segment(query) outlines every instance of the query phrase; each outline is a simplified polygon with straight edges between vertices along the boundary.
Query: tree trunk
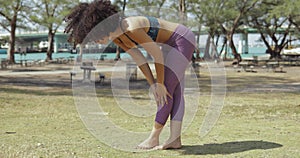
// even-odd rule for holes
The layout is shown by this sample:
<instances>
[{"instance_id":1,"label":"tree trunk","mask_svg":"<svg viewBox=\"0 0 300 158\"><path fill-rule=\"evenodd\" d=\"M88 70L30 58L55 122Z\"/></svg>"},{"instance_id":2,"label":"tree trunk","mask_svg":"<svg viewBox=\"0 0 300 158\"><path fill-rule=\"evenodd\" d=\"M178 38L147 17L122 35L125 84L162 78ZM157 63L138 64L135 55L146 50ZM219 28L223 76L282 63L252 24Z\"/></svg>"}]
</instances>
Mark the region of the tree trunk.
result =
<instances>
[{"instance_id":1,"label":"tree trunk","mask_svg":"<svg viewBox=\"0 0 300 158\"><path fill-rule=\"evenodd\" d=\"M228 51L228 47L226 43L225 47L224 58L224 60L227 60L227 56L228 52L226 51Z\"/></svg>"},{"instance_id":2,"label":"tree trunk","mask_svg":"<svg viewBox=\"0 0 300 158\"><path fill-rule=\"evenodd\" d=\"M126 8L126 4L127 4L126 0L124 0L123 3L122 11L124 12Z\"/></svg>"},{"instance_id":3,"label":"tree trunk","mask_svg":"<svg viewBox=\"0 0 300 158\"><path fill-rule=\"evenodd\" d=\"M239 53L238 53L234 44L233 37L234 34L236 29L237 29L238 25L239 25L240 19L244 13L243 12L242 10L239 15L235 18L232 28L227 32L227 37L229 38L227 38L229 41L229 45L232 51L233 56L234 54L234 59L236 59L238 63L242 61L242 59Z\"/></svg>"},{"instance_id":4,"label":"tree trunk","mask_svg":"<svg viewBox=\"0 0 300 158\"><path fill-rule=\"evenodd\" d=\"M221 53L219 52L218 51L217 47L219 42L220 36L218 33L215 44L213 46L215 53L214 54L214 58L220 58Z\"/></svg>"},{"instance_id":5,"label":"tree trunk","mask_svg":"<svg viewBox=\"0 0 300 158\"><path fill-rule=\"evenodd\" d=\"M48 35L48 41L47 56L46 61L52 60L52 54L54 47L54 36L55 34L51 31L53 30L49 30Z\"/></svg>"},{"instance_id":6,"label":"tree trunk","mask_svg":"<svg viewBox=\"0 0 300 158\"><path fill-rule=\"evenodd\" d=\"M209 35L207 39L206 44L204 55L203 59L204 57L204 60L208 60L212 58L211 57L209 50L210 52L210 48L211 36Z\"/></svg>"},{"instance_id":7,"label":"tree trunk","mask_svg":"<svg viewBox=\"0 0 300 158\"><path fill-rule=\"evenodd\" d=\"M15 39L16 41L15 37L16 27L17 20L17 16L15 15L12 20L10 25L11 25L10 37L9 40L9 49L7 51L7 59L8 59L10 63L15 63L14 52L15 54Z\"/></svg>"},{"instance_id":8,"label":"tree trunk","mask_svg":"<svg viewBox=\"0 0 300 158\"><path fill-rule=\"evenodd\" d=\"M201 32L200 34L202 27L200 24L198 27L198 32L199 32L197 36L196 43L197 41L196 46L197 47L195 51L196 51L196 60L199 60L200 58L200 52L199 48L200 38Z\"/></svg>"},{"instance_id":9,"label":"tree trunk","mask_svg":"<svg viewBox=\"0 0 300 158\"><path fill-rule=\"evenodd\" d=\"M225 47L227 43L227 39L225 38L223 38L223 42L219 55L220 53L220 57L224 51ZM227 57L227 49L226 49L224 54L222 55L224 55L223 58L225 61L227 59L226 55Z\"/></svg>"},{"instance_id":10,"label":"tree trunk","mask_svg":"<svg viewBox=\"0 0 300 158\"><path fill-rule=\"evenodd\" d=\"M266 53L266 54L270 54L270 59L272 59L275 55L274 56L274 51L271 46L268 42L265 35L263 33L260 29L259 30L261 37L262 40L267 48Z\"/></svg>"},{"instance_id":11,"label":"tree trunk","mask_svg":"<svg viewBox=\"0 0 300 158\"><path fill-rule=\"evenodd\" d=\"M269 55L271 55L270 58L271 59L281 59L281 57L280 53L282 49L281 46L277 45L275 45L275 47L271 54Z\"/></svg>"},{"instance_id":12,"label":"tree trunk","mask_svg":"<svg viewBox=\"0 0 300 158\"><path fill-rule=\"evenodd\" d=\"M180 23L184 25L186 24L186 18L187 20L186 15L186 13L185 15L186 11L186 4L185 0L180 0L179 7L179 11Z\"/></svg>"},{"instance_id":13,"label":"tree trunk","mask_svg":"<svg viewBox=\"0 0 300 158\"><path fill-rule=\"evenodd\" d=\"M234 44L233 37L233 32L228 32L230 33L226 36L229 38L227 38L229 41L229 47L230 47L232 51L232 55L233 54L235 59L239 62L243 61L242 60L242 59L239 53L238 53Z\"/></svg>"},{"instance_id":14,"label":"tree trunk","mask_svg":"<svg viewBox=\"0 0 300 158\"><path fill-rule=\"evenodd\" d=\"M10 63L15 63L14 53L15 51L15 33L13 33L11 32L9 40L9 47L7 51L7 61L8 59Z\"/></svg>"},{"instance_id":15,"label":"tree trunk","mask_svg":"<svg viewBox=\"0 0 300 158\"><path fill-rule=\"evenodd\" d=\"M200 58L200 52L199 48L196 48L195 51L196 55L195 59L198 60L200 60L201 56Z\"/></svg>"},{"instance_id":16,"label":"tree trunk","mask_svg":"<svg viewBox=\"0 0 300 158\"><path fill-rule=\"evenodd\" d=\"M270 54L270 59L279 59L281 58L280 53L282 49L280 46L277 45L279 44L275 44L275 46L273 49L272 47L268 42L265 36L262 32L261 30L260 32L261 38L266 46L267 48L266 53Z\"/></svg>"},{"instance_id":17,"label":"tree trunk","mask_svg":"<svg viewBox=\"0 0 300 158\"><path fill-rule=\"evenodd\" d=\"M116 61L120 60L120 50L119 46L117 46L116 51L116 55L114 60Z\"/></svg>"}]
</instances>

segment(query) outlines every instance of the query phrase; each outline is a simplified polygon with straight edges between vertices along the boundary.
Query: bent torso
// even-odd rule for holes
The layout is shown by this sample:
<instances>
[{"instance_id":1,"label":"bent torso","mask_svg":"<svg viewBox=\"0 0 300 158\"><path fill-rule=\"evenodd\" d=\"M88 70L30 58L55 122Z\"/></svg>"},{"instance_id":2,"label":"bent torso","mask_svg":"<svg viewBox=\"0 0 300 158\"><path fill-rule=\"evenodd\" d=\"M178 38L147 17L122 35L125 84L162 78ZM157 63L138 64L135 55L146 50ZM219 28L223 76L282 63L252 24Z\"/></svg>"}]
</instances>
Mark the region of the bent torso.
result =
<instances>
[{"instance_id":1,"label":"bent torso","mask_svg":"<svg viewBox=\"0 0 300 158\"><path fill-rule=\"evenodd\" d=\"M149 31L150 27L150 23L148 19L146 17L142 16L138 16L134 17L129 17L124 19L121 24L125 30L123 31L131 31L137 29L143 29L146 33ZM159 29L155 43L156 42L161 43L165 43L171 36L179 24L167 21L160 19L158 19L159 25Z\"/></svg>"}]
</instances>

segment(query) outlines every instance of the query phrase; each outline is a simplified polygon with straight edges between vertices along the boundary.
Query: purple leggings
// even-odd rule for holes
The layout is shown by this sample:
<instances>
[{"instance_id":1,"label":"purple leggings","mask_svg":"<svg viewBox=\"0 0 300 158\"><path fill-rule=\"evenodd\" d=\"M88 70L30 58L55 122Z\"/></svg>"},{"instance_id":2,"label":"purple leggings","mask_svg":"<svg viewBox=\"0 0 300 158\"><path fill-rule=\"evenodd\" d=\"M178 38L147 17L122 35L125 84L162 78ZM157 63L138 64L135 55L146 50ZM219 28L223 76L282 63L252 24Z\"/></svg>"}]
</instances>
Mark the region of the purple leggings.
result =
<instances>
[{"instance_id":1,"label":"purple leggings","mask_svg":"<svg viewBox=\"0 0 300 158\"><path fill-rule=\"evenodd\" d=\"M168 97L168 104L163 106L159 104L155 120L158 123L164 125L168 118L170 114L170 120L182 121L184 113L184 77L185 71L188 65L191 60L193 53L195 49L195 36L192 31L191 31L183 25L179 25L174 32L167 42L162 46L162 50L164 54L165 74L165 79L164 83L168 91L173 98Z\"/></svg>"}]
</instances>

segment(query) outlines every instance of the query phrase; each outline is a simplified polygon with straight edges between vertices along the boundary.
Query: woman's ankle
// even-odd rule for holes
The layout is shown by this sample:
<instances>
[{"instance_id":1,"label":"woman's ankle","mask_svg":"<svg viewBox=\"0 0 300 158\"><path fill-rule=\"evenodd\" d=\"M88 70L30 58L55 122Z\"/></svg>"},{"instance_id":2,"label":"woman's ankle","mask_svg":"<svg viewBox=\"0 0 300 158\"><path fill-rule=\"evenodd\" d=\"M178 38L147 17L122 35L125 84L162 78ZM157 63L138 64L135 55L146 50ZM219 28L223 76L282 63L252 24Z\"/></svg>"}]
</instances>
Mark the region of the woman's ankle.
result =
<instances>
[{"instance_id":1,"label":"woman's ankle","mask_svg":"<svg viewBox=\"0 0 300 158\"><path fill-rule=\"evenodd\" d=\"M156 129L154 126L151 132L150 137L151 138L159 138L159 136L163 128Z\"/></svg>"}]
</instances>

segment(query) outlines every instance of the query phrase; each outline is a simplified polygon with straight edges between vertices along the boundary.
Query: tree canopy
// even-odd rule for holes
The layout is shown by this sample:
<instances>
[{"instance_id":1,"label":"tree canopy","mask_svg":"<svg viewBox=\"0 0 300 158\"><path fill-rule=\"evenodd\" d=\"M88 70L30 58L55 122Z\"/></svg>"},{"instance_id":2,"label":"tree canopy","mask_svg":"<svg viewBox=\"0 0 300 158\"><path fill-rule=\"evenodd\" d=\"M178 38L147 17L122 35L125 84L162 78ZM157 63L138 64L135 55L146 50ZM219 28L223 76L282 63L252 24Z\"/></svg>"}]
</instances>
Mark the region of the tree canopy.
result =
<instances>
[{"instance_id":1,"label":"tree canopy","mask_svg":"<svg viewBox=\"0 0 300 158\"><path fill-rule=\"evenodd\" d=\"M22 23L28 19L26 15L28 15L29 11L28 6L27 7L28 1L26 0L13 0L15 1L0 0L0 6L1 4L0 13L0 26L10 33L9 40L9 48L7 52L7 57L10 62L13 63L15 62L14 56L15 46L15 40L16 42L15 36L17 27L20 28L26 28L26 24Z\"/></svg>"},{"instance_id":2,"label":"tree canopy","mask_svg":"<svg viewBox=\"0 0 300 158\"><path fill-rule=\"evenodd\" d=\"M239 55L236 50L235 45L232 38L233 34L240 33L245 28L253 28L257 30L261 36L267 48L272 49L273 52L272 57L280 57L280 51L293 40L298 40L300 37L300 0L294 0L285 1L279 0L192 0L179 0L175 1L167 0L158 1L150 0L115 0L114 2L125 12L131 8L145 15L150 15L163 18L168 20L172 19L178 22L178 19L187 19L185 24L192 28L197 28L199 32L207 31L217 45L219 36L224 39L222 45L228 44L236 59L241 60ZM54 35L59 27L62 26L62 19L68 12L68 8L79 3L79 1L63 0L43 0L39 1L17 0L12 1L0 0L1 6L6 6L0 8L0 26L9 32L14 36L14 32L16 28L28 29L33 24L28 24L28 19L30 19L35 23L44 28L48 29L50 37ZM52 51L51 40L54 40L49 38L50 43L49 47L48 54ZM170 10L176 10L172 14ZM288 38L291 34L293 38ZM171 8L169 11L165 8ZM10 44L15 45L12 41ZM138 13L132 13L133 15ZM22 21L27 21L26 23ZM271 44L269 39L271 39Z\"/></svg>"},{"instance_id":3,"label":"tree canopy","mask_svg":"<svg viewBox=\"0 0 300 158\"><path fill-rule=\"evenodd\" d=\"M48 32L48 43L47 56L47 60L52 60L53 44L54 40L54 36L57 31L62 25L64 17L68 14L71 8L75 5L79 3L79 1L77 0L76 1L72 0L33 0L32 3L32 14L30 14L30 19L35 23L36 23L41 26L47 28Z\"/></svg>"}]
</instances>

